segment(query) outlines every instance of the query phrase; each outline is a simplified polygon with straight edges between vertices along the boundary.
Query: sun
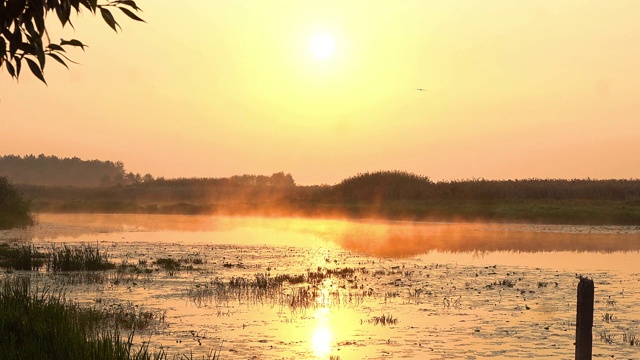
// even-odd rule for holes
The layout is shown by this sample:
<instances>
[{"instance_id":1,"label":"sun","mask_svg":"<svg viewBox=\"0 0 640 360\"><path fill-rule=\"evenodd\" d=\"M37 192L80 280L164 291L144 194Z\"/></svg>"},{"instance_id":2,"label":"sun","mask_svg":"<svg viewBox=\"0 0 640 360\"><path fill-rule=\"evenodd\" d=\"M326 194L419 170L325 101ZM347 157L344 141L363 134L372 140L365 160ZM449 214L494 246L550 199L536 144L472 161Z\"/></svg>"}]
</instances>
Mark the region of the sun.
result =
<instances>
[{"instance_id":1,"label":"sun","mask_svg":"<svg viewBox=\"0 0 640 360\"><path fill-rule=\"evenodd\" d=\"M332 37L326 34L316 34L311 38L310 43L310 50L313 55L317 58L321 59L325 59L330 58L333 54L335 49L335 45L334 41Z\"/></svg>"}]
</instances>

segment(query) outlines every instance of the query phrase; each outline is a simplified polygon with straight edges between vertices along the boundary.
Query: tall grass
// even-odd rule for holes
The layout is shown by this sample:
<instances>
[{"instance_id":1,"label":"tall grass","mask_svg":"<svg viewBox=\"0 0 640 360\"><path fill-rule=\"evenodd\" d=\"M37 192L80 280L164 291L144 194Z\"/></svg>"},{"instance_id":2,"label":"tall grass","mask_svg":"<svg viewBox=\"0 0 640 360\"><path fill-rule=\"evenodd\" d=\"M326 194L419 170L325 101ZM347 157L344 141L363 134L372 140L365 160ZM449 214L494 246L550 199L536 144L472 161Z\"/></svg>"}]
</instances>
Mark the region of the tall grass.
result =
<instances>
[{"instance_id":1,"label":"tall grass","mask_svg":"<svg viewBox=\"0 0 640 360\"><path fill-rule=\"evenodd\" d=\"M46 259L46 255L36 250L34 246L25 244L17 247L12 247L4 243L0 245L0 267L10 268L17 270L37 270L42 267Z\"/></svg>"},{"instance_id":2,"label":"tall grass","mask_svg":"<svg viewBox=\"0 0 640 360\"><path fill-rule=\"evenodd\" d=\"M118 330L108 330L105 325L106 315L97 310L84 308L72 303L66 302L61 294L54 294L48 289L32 288L29 277L9 277L2 280L0 292L0 351L4 360L40 359L55 359L120 360L161 358L161 352L152 356L145 344L134 350L132 343L133 333L126 340L122 339Z\"/></svg>"},{"instance_id":3,"label":"tall grass","mask_svg":"<svg viewBox=\"0 0 640 360\"><path fill-rule=\"evenodd\" d=\"M109 261L109 254L105 251L101 251L98 245L94 246L90 244L83 244L78 246L72 247L65 244L59 247L54 245L47 261L47 271L77 271L81 270L88 271L106 270L115 268L115 264Z\"/></svg>"}]
</instances>

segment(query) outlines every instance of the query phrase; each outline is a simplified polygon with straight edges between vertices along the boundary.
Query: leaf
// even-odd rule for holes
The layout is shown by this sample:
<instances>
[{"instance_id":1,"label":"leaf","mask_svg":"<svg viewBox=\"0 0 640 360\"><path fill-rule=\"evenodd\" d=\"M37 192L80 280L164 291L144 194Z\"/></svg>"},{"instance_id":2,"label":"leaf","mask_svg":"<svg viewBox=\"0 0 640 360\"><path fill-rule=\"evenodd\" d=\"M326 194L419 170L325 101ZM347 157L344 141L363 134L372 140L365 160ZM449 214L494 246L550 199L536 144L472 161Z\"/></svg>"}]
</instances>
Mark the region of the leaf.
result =
<instances>
[{"instance_id":1,"label":"leaf","mask_svg":"<svg viewBox=\"0 0 640 360\"><path fill-rule=\"evenodd\" d=\"M38 15L35 19L37 28L39 33L43 33L45 28L45 19L44 15L42 15L38 14Z\"/></svg>"},{"instance_id":2,"label":"leaf","mask_svg":"<svg viewBox=\"0 0 640 360\"><path fill-rule=\"evenodd\" d=\"M89 0L90 2L91 7L93 12L95 13L95 12L97 8L97 0Z\"/></svg>"},{"instance_id":3,"label":"leaf","mask_svg":"<svg viewBox=\"0 0 640 360\"><path fill-rule=\"evenodd\" d=\"M35 54L39 62L42 69L44 69L45 65L45 53L43 47L42 40L40 37L36 37L36 38L29 39L32 41L35 52Z\"/></svg>"},{"instance_id":4,"label":"leaf","mask_svg":"<svg viewBox=\"0 0 640 360\"><path fill-rule=\"evenodd\" d=\"M16 78L18 78L20 74L21 70L21 58L14 56L14 60L16 64Z\"/></svg>"},{"instance_id":5,"label":"leaf","mask_svg":"<svg viewBox=\"0 0 640 360\"><path fill-rule=\"evenodd\" d=\"M123 7L119 7L119 9L123 11L128 17L137 21L145 22L144 20L139 17L129 9Z\"/></svg>"},{"instance_id":6,"label":"leaf","mask_svg":"<svg viewBox=\"0 0 640 360\"><path fill-rule=\"evenodd\" d=\"M13 18L17 18L21 16L24 11L26 6L27 1L25 0L14 0L16 1L11 1L6 5L11 11L11 15Z\"/></svg>"},{"instance_id":7,"label":"leaf","mask_svg":"<svg viewBox=\"0 0 640 360\"><path fill-rule=\"evenodd\" d=\"M64 48L61 46L57 44L50 44L46 47L49 49L53 51L60 51L65 52Z\"/></svg>"},{"instance_id":8,"label":"leaf","mask_svg":"<svg viewBox=\"0 0 640 360\"><path fill-rule=\"evenodd\" d=\"M25 54L31 54L31 55L35 54L36 51L34 46L33 44L29 42L29 39L27 39L28 41L20 43L18 47L18 50L22 50Z\"/></svg>"},{"instance_id":9,"label":"leaf","mask_svg":"<svg viewBox=\"0 0 640 360\"><path fill-rule=\"evenodd\" d=\"M59 4L55 6L55 11L63 27L65 26L69 18L68 17L66 13L60 4Z\"/></svg>"},{"instance_id":10,"label":"leaf","mask_svg":"<svg viewBox=\"0 0 640 360\"><path fill-rule=\"evenodd\" d=\"M80 10L80 0L74 0L76 1L71 1L70 5L77 11L75 12L79 12Z\"/></svg>"},{"instance_id":11,"label":"leaf","mask_svg":"<svg viewBox=\"0 0 640 360\"><path fill-rule=\"evenodd\" d=\"M121 0L117 2L123 4L127 5L137 11L141 9L136 5L135 1L131 0Z\"/></svg>"},{"instance_id":12,"label":"leaf","mask_svg":"<svg viewBox=\"0 0 640 360\"><path fill-rule=\"evenodd\" d=\"M15 69L11 63L10 61L5 61L6 66L8 71L10 75L14 78L16 77Z\"/></svg>"},{"instance_id":13,"label":"leaf","mask_svg":"<svg viewBox=\"0 0 640 360\"><path fill-rule=\"evenodd\" d=\"M119 26L115 19L109 10L104 8L100 7L100 11L102 16L105 21L113 30L117 32L117 30L116 26Z\"/></svg>"},{"instance_id":14,"label":"leaf","mask_svg":"<svg viewBox=\"0 0 640 360\"><path fill-rule=\"evenodd\" d=\"M70 68L68 66L57 54L53 53L47 53L47 55L53 58L57 61L63 65L68 69Z\"/></svg>"},{"instance_id":15,"label":"leaf","mask_svg":"<svg viewBox=\"0 0 640 360\"><path fill-rule=\"evenodd\" d=\"M22 34L20 28L16 25L13 33L9 39L8 37L8 39L10 43L10 56L14 56L19 47L22 43Z\"/></svg>"},{"instance_id":16,"label":"leaf","mask_svg":"<svg viewBox=\"0 0 640 360\"><path fill-rule=\"evenodd\" d=\"M55 54L58 55L64 58L68 61L75 64L80 64L72 60L68 57L65 55L61 53L62 54Z\"/></svg>"},{"instance_id":17,"label":"leaf","mask_svg":"<svg viewBox=\"0 0 640 360\"><path fill-rule=\"evenodd\" d=\"M46 84L47 84L41 71L41 70L36 62L28 58L25 58L32 73L39 79Z\"/></svg>"},{"instance_id":18,"label":"leaf","mask_svg":"<svg viewBox=\"0 0 640 360\"><path fill-rule=\"evenodd\" d=\"M81 47L84 52L84 47L88 47L88 45L83 44L83 43L76 39L68 40L61 39L61 41L60 45L69 45L79 47Z\"/></svg>"},{"instance_id":19,"label":"leaf","mask_svg":"<svg viewBox=\"0 0 640 360\"><path fill-rule=\"evenodd\" d=\"M29 20L30 21L25 21L24 24L28 34L32 37L35 38L35 37L39 37L39 35L34 26L33 27L33 23Z\"/></svg>"}]
</instances>

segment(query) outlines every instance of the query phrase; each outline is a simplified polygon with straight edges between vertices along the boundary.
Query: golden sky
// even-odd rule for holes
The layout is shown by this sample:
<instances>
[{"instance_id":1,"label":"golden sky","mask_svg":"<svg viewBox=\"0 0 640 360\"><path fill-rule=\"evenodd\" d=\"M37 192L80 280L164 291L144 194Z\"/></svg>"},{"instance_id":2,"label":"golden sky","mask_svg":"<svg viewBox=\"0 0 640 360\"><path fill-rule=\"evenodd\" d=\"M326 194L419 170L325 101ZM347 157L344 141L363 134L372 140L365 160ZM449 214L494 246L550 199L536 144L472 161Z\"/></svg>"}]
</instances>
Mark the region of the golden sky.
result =
<instances>
[{"instance_id":1,"label":"golden sky","mask_svg":"<svg viewBox=\"0 0 640 360\"><path fill-rule=\"evenodd\" d=\"M478 178L497 179L536 178L640 178L640 1L540 0L416 1L191 0L180 7L168 0L137 0L147 24L133 22L120 13L115 13L124 30L117 35L99 18L86 12L74 22L76 31L49 22L51 38L79 38L90 47L69 53L80 65L71 65L69 70L50 60L45 69L47 87L25 70L18 84L4 70L0 74L0 154L41 154L125 162L126 170L168 177L223 177L241 174L291 173L299 184L333 184L363 171L404 170L440 180ZM315 35L329 40L333 52L320 57L310 49Z\"/></svg>"}]
</instances>

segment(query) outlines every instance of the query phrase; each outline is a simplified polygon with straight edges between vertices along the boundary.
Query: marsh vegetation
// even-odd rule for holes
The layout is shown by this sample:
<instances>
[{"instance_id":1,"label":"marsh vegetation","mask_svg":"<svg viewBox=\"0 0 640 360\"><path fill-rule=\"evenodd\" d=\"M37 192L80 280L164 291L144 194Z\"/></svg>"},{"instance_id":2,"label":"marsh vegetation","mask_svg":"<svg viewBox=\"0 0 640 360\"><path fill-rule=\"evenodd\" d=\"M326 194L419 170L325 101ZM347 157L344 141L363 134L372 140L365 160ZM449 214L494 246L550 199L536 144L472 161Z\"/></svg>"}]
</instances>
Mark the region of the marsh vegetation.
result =
<instances>
[{"instance_id":1,"label":"marsh vegetation","mask_svg":"<svg viewBox=\"0 0 640 360\"><path fill-rule=\"evenodd\" d=\"M50 223L62 215L42 216L43 223L28 232L30 240L9 241L0 248L3 282L19 277L29 278L31 292L46 288L71 307L99 312L98 333L119 331L119 340L132 354L145 353L153 358L208 359L214 356L226 359L299 357L304 358L362 358L439 356L525 358L533 354L558 358L570 357L573 350L576 270L597 280L597 289L595 334L603 334L594 345L597 355L625 357L637 350L638 275L620 270L577 269L569 258L587 258L594 253L604 259L630 247L622 240L618 251L603 242L598 253L597 244L588 239L588 231L604 231L587 226L581 234L572 230L572 245L554 247L553 243L567 241L551 231L538 233L544 252L503 251L495 228L471 227L454 239L461 244L485 238L493 246L472 255L468 246L455 250L424 250L389 257L377 249L382 244L424 242L438 234L452 239L444 224L422 224L423 230L405 231L406 223L352 222L347 230L342 222L294 219L248 220L185 216L172 225L174 217L158 216L138 217L124 227L105 227L105 222L94 222L89 214L77 219L83 227ZM50 263L57 252L83 259L75 261L74 270L54 270ZM599 233L599 237L621 238L637 236L632 228L605 228L613 234ZM634 263L637 250L609 263ZM197 232L185 225L191 218L210 230ZM504 231L507 238L531 237L521 230ZM158 224L180 228L185 232L157 229ZM541 260L556 252L563 262ZM86 263L109 264L87 271ZM2 233L19 237L23 230ZM60 232L65 236L55 239L50 231ZM419 234L419 240L403 236ZM118 220L123 216L106 216Z\"/></svg>"}]
</instances>

